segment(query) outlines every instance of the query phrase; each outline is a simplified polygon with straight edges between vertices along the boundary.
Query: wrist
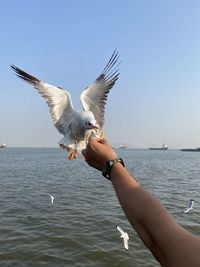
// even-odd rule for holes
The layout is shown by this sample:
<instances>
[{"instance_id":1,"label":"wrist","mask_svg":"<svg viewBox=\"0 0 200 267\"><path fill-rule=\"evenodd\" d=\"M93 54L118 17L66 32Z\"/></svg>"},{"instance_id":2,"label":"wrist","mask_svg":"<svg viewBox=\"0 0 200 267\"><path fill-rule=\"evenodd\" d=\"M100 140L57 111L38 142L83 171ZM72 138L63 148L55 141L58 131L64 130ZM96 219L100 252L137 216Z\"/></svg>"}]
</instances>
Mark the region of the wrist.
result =
<instances>
[{"instance_id":1,"label":"wrist","mask_svg":"<svg viewBox=\"0 0 200 267\"><path fill-rule=\"evenodd\" d=\"M123 166L124 168L124 163L122 159L120 158L116 158L112 160L108 160L105 164L102 171L102 175L108 179L110 180L110 177L111 171L115 165L119 165L119 164Z\"/></svg>"}]
</instances>

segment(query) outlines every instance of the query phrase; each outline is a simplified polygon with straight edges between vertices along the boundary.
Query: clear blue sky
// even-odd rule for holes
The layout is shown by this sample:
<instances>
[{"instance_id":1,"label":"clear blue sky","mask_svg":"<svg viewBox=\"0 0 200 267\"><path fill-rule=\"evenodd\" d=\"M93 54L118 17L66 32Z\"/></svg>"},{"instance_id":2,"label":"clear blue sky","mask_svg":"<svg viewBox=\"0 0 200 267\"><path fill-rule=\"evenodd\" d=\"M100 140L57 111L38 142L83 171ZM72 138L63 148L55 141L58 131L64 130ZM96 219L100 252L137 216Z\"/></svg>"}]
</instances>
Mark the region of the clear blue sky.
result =
<instances>
[{"instance_id":1,"label":"clear blue sky","mask_svg":"<svg viewBox=\"0 0 200 267\"><path fill-rule=\"evenodd\" d=\"M29 85L18 79L12 72L9 66L13 64L21 68L40 79L67 89L71 94L75 108L81 109L79 98L80 92L98 76L115 48L119 50L122 62L120 73L120 78L110 94L107 102L105 118L105 136L113 144L124 143L136 147L160 146L164 141L171 147L193 147L200 146L200 1L173 0L169 1L151 0L136 1L132 0L104 0L100 1L88 0L63 0L53 1L49 0L15 1L8 0L1 2L0 17L1 46L0 55L0 75L1 79L0 96L0 143L5 142L10 146L56 146L61 136L53 127L46 103L36 91Z\"/></svg>"}]
</instances>

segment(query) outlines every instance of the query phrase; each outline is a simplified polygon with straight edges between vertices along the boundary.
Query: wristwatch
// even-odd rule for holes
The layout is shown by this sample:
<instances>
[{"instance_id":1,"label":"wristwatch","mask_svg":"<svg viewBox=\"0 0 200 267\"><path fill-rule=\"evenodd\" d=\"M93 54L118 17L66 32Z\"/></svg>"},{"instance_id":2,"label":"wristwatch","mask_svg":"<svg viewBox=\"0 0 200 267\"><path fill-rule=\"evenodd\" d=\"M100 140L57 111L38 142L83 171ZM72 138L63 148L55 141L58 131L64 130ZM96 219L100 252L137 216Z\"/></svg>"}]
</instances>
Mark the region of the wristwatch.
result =
<instances>
[{"instance_id":1,"label":"wristwatch","mask_svg":"<svg viewBox=\"0 0 200 267\"><path fill-rule=\"evenodd\" d=\"M111 169L115 163L119 162L124 166L125 166L123 160L121 158L117 158L112 160L107 161L102 171L102 175L108 179L110 180L110 177L109 177Z\"/></svg>"}]
</instances>

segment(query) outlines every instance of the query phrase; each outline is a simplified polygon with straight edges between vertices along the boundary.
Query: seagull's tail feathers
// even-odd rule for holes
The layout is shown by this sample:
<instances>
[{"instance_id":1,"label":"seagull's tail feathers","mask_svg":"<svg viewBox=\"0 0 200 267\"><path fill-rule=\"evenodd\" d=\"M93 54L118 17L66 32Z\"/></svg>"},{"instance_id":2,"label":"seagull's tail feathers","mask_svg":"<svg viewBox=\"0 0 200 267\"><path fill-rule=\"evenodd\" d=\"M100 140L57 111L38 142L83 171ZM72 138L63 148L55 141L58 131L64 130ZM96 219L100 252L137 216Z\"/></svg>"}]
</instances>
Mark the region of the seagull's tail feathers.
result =
<instances>
[{"instance_id":1,"label":"seagull's tail feathers","mask_svg":"<svg viewBox=\"0 0 200 267\"><path fill-rule=\"evenodd\" d=\"M72 149L74 149L78 151L79 152L81 152L84 148L85 150L86 144L86 142L84 141L74 142L73 140L69 140L67 137L63 137L59 142L60 143L58 143L61 148L69 152Z\"/></svg>"}]
</instances>

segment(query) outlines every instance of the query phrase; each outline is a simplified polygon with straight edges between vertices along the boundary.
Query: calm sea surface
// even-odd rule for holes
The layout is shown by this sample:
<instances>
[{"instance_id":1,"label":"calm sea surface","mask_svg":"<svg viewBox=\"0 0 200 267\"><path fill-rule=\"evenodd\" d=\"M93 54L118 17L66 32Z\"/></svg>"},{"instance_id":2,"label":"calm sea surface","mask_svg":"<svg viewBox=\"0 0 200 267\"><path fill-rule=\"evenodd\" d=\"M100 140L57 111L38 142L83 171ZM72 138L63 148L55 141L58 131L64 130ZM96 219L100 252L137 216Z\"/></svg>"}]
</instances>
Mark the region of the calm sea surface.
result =
<instances>
[{"instance_id":1,"label":"calm sea surface","mask_svg":"<svg viewBox=\"0 0 200 267\"><path fill-rule=\"evenodd\" d=\"M140 240L135 232L129 224L118 202L110 182L105 179L99 172L89 167L81 158L71 162L66 160L66 154L57 148L9 148L0 150L0 266L7 267L39 266L57 267L66 266L117 267L125 266L152 267L159 266ZM176 150L161 151L139 150L117 150L118 155L123 158L128 169L144 187L158 197L180 224L190 231L200 236L200 153L184 152ZM116 228L116 223L129 233L130 240L129 244L130 248L129 254L124 251L122 241ZM195 200L194 210L188 214L182 214L191 197ZM53 206L48 194L52 194L55 198Z\"/></svg>"}]
</instances>

